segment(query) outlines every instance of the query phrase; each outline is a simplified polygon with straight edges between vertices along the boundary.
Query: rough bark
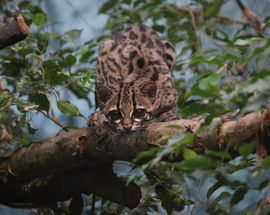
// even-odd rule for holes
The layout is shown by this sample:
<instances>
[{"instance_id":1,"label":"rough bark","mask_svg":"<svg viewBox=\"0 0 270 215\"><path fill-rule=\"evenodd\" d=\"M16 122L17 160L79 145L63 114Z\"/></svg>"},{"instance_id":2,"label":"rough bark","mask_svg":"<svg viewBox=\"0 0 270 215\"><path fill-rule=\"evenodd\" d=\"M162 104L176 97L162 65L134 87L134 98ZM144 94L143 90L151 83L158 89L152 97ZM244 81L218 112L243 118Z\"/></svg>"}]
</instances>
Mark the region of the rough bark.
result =
<instances>
[{"instance_id":1,"label":"rough bark","mask_svg":"<svg viewBox=\"0 0 270 215\"><path fill-rule=\"evenodd\" d=\"M106 199L122 204L131 208L136 207L139 202L141 194L139 187L134 184L125 185L125 182L116 177L111 170L111 166L114 160L132 160L138 152L144 151L152 147L157 147L167 144L166 140L160 141L160 138L164 135L177 135L189 132L195 133L196 137L193 143L188 146L197 152L202 154L209 150L227 150L233 153L237 153L238 145L245 142L249 143L256 140L258 144L259 155L265 156L269 149L268 145L270 139L269 130L270 114L268 110L248 114L238 119L228 121L224 121L224 118L217 118L213 120L211 130L199 131L199 127L204 121L204 117L198 117L191 119L183 119L167 122L154 122L149 124L146 128L139 131L115 135L109 141L96 135L100 131L87 127L68 132L64 132L55 137L47 139L38 144L33 144L28 147L21 148L0 158L0 203L12 206L30 205L28 207L54 205L56 201L62 201L82 193L94 193ZM169 125L179 125L182 129L171 128L165 127ZM102 117L96 121L103 125Z\"/></svg>"},{"instance_id":2,"label":"rough bark","mask_svg":"<svg viewBox=\"0 0 270 215\"><path fill-rule=\"evenodd\" d=\"M5 48L22 40L26 38L29 33L29 29L27 25L26 25L22 16L23 15L16 14L11 18L6 18L5 17L4 22L0 22L0 50Z\"/></svg>"}]
</instances>

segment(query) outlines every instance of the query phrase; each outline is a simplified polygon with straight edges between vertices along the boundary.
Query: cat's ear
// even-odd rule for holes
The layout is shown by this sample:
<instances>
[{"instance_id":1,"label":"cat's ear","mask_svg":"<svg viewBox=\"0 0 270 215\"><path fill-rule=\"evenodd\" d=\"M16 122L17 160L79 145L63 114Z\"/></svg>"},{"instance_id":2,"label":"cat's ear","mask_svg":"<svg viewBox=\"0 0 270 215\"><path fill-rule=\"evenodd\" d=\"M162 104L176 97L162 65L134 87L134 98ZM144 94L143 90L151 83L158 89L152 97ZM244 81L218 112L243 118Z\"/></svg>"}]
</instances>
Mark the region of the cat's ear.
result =
<instances>
[{"instance_id":1,"label":"cat's ear","mask_svg":"<svg viewBox=\"0 0 270 215\"><path fill-rule=\"evenodd\" d=\"M150 81L145 83L140 87L140 91L142 94L144 96L152 98L155 98L157 90L156 84L154 82Z\"/></svg>"},{"instance_id":2,"label":"cat's ear","mask_svg":"<svg viewBox=\"0 0 270 215\"><path fill-rule=\"evenodd\" d=\"M107 101L113 96L114 92L112 89L106 86L102 85L98 86L96 88L96 94L102 106L104 106Z\"/></svg>"}]
</instances>

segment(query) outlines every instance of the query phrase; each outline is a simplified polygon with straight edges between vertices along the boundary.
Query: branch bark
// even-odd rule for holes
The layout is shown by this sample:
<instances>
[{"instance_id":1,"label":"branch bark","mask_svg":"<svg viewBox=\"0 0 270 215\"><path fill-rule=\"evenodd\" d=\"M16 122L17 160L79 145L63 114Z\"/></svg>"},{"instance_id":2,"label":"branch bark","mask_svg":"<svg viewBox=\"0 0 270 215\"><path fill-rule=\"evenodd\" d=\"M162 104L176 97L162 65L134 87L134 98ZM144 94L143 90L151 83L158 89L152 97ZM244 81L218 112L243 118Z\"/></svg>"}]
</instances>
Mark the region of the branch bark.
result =
<instances>
[{"instance_id":1,"label":"branch bark","mask_svg":"<svg viewBox=\"0 0 270 215\"><path fill-rule=\"evenodd\" d=\"M0 50L5 48L20 41L25 39L29 33L29 29L27 25L26 25L22 16L23 15L18 14L14 14L12 18L6 18L5 17L4 22L0 22Z\"/></svg>"},{"instance_id":2,"label":"branch bark","mask_svg":"<svg viewBox=\"0 0 270 215\"><path fill-rule=\"evenodd\" d=\"M245 142L249 143L256 140L258 144L259 153L262 157L269 153L270 131L270 113L267 109L262 111L248 114L238 119L227 121L223 117L214 119L209 130L200 131L200 126L204 121L204 117L198 117L191 119L183 119L167 122L152 122L144 129L134 132L119 134L108 139L100 138L100 130L93 126L62 133L57 136L45 140L38 144L33 144L28 147L23 147L0 157L0 203L12 206L25 205L55 205L55 202L65 200L82 193L94 193L104 198L132 208L137 206L140 200L141 194L139 187L132 183L126 186L124 181L116 177L112 171L111 166L114 160L132 160L138 152L145 151L152 147L158 147L167 144L167 140L159 141L163 135L177 135L185 133L195 133L196 137L193 143L187 146L199 153L202 154L209 150L215 151L220 150L227 150L233 153L237 154L237 150L240 144ZM96 123L103 125L107 122L104 117L96 113ZM182 129L171 128L165 127L169 125L180 125Z\"/></svg>"}]
</instances>

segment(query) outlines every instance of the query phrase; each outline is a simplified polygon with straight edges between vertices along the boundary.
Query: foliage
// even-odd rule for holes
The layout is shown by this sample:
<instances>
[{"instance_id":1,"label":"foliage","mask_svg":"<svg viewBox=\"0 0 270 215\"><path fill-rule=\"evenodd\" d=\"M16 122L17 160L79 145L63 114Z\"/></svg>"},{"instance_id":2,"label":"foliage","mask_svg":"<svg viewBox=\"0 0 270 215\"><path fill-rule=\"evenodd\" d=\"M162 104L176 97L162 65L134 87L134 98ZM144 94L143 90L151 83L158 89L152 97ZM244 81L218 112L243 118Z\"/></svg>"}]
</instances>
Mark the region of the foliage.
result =
<instances>
[{"instance_id":1,"label":"foliage","mask_svg":"<svg viewBox=\"0 0 270 215\"><path fill-rule=\"evenodd\" d=\"M93 108L94 103L88 95L93 89L95 76L94 69L98 46L100 42L119 30L134 23L144 23L151 26L163 37L171 41L176 46L178 57L174 72L175 84L180 95L178 104L181 116L190 117L198 115L207 115L206 127L215 116L240 109L239 117L248 112L259 110L269 104L270 90L269 84L270 78L269 56L270 52L269 27L269 15L270 3L262 0L267 10L261 6L256 9L262 34L244 17L238 23L230 13L243 14L241 10L228 13L228 7L238 8L236 1L208 0L195 0L186 5L181 4L182 1L148 0L108 0L99 8L99 13L108 15L108 20L100 36L83 43L78 42L81 30L71 30L63 34L51 32L47 14L38 6L29 1L20 1L16 10L22 14L33 31L27 39L11 47L0 53L0 73L8 87L0 90L0 120L14 137L10 144L0 145L0 151L14 147L14 143L28 144L32 142L30 135L36 132L31 121L32 113L42 114L50 120L58 121L54 114L56 109L71 117L83 117L75 102L71 103L62 97L61 91L71 92L79 99L84 99ZM143 190L143 199L139 207L131 211L108 201L96 200L100 202L95 210L97 214L167 214L261 214L270 210L265 208L263 202L267 196L268 172L266 168L270 166L270 158L265 159L261 168L256 167L258 162L253 154L255 145L241 144L237 158L226 151L209 152L205 155L198 155L187 147L195 136L188 134L171 138L168 145L139 154L136 161L146 157L154 158L147 163L132 171L128 171L123 175L129 180L135 180ZM8 15L12 12L9 6L16 1L0 3L1 11ZM184 159L178 162L174 161L178 156ZM247 9L254 0L248 0ZM64 127L63 122L58 122Z\"/></svg>"}]
</instances>

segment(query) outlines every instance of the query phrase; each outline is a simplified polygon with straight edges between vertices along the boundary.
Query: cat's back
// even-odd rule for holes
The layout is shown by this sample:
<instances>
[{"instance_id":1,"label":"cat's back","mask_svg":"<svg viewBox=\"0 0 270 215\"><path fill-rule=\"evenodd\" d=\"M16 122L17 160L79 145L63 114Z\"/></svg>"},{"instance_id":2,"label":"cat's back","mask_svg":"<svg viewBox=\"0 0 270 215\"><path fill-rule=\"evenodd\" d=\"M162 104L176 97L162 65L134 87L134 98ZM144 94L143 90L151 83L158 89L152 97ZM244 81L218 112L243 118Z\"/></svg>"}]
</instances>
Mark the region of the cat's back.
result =
<instances>
[{"instance_id":1,"label":"cat's back","mask_svg":"<svg viewBox=\"0 0 270 215\"><path fill-rule=\"evenodd\" d=\"M97 66L97 85L104 85L116 88L120 84L130 82L138 82L147 80L157 82L165 79L170 78L170 71L175 62L175 51L169 42L159 38L154 30L146 26L141 24L131 26L120 32L112 39L105 41L102 45L100 49Z\"/></svg>"}]
</instances>

